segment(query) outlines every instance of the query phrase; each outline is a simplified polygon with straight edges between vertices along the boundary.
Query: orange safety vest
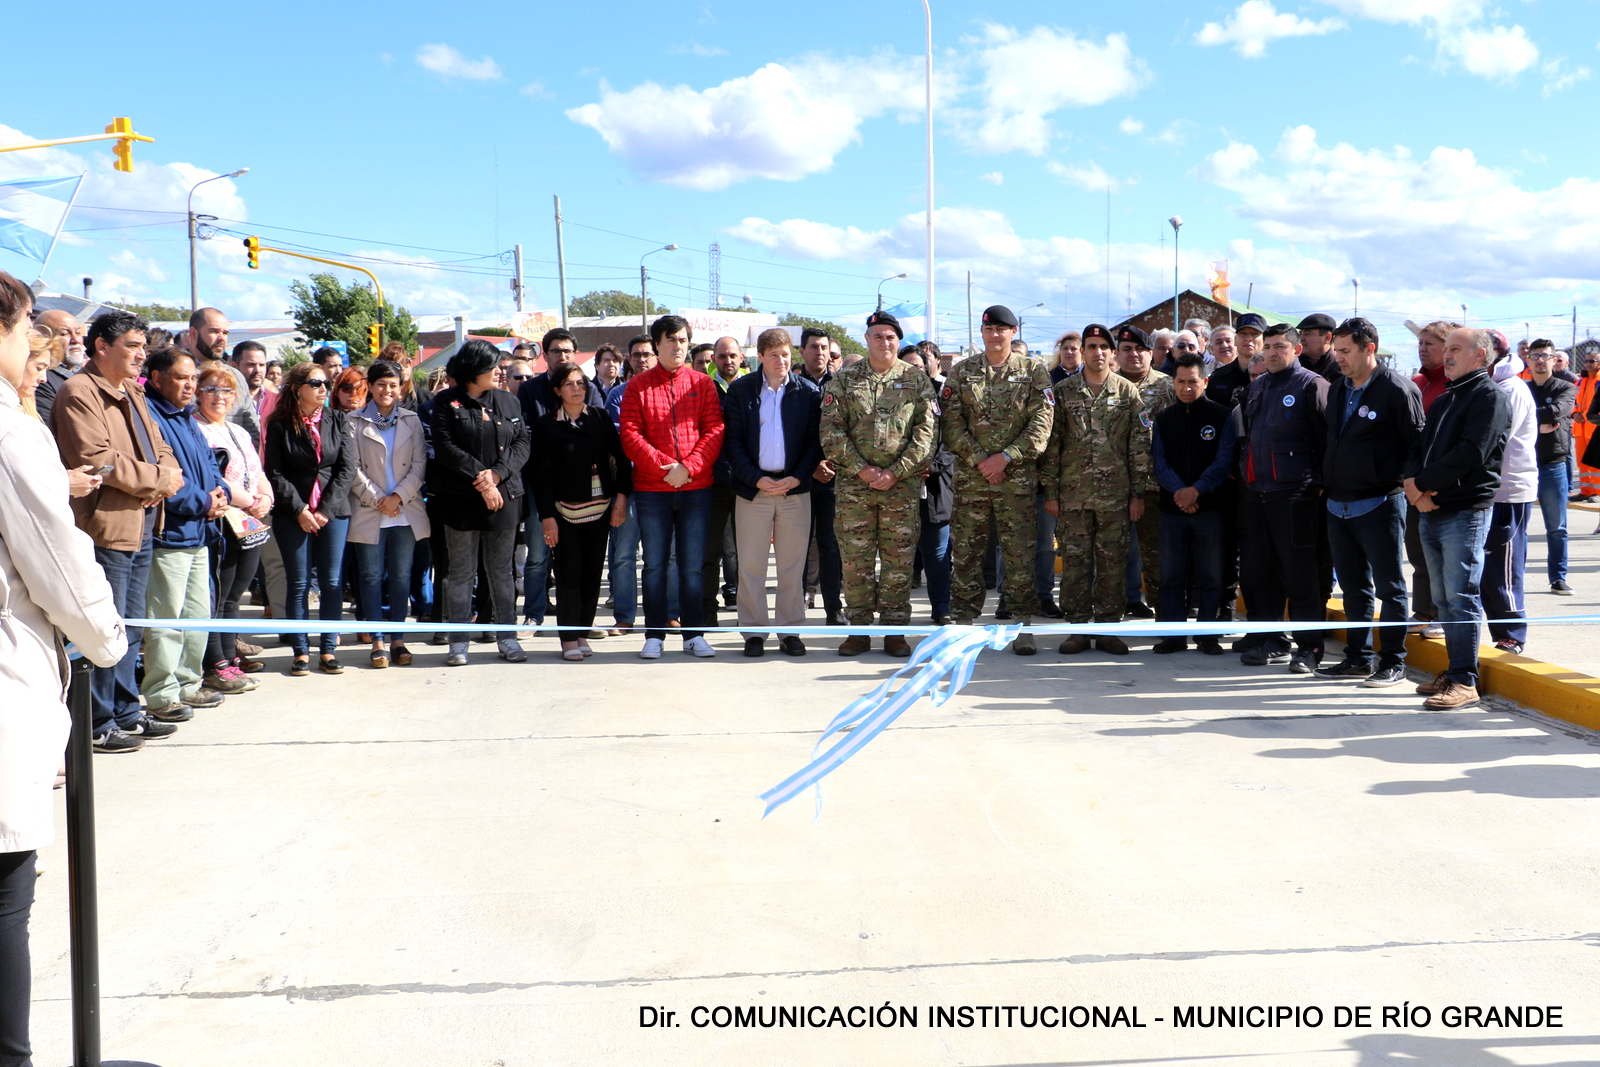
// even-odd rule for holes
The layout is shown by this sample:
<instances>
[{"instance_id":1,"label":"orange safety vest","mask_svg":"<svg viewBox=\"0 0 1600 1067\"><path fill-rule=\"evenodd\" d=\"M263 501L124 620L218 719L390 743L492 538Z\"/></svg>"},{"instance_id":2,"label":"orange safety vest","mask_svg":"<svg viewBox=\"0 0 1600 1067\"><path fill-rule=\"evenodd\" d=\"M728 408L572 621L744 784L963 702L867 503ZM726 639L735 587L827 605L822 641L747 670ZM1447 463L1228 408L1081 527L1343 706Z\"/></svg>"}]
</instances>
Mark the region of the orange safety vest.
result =
<instances>
[{"instance_id":1,"label":"orange safety vest","mask_svg":"<svg viewBox=\"0 0 1600 1067\"><path fill-rule=\"evenodd\" d=\"M1596 376L1586 374L1579 378L1574 414L1586 416L1583 421L1573 420L1574 457L1581 459L1595 431L1595 425L1586 417L1595 395L1597 380ZM1600 495L1600 470L1580 463L1578 465L1578 484L1573 487L1574 492L1589 495Z\"/></svg>"}]
</instances>

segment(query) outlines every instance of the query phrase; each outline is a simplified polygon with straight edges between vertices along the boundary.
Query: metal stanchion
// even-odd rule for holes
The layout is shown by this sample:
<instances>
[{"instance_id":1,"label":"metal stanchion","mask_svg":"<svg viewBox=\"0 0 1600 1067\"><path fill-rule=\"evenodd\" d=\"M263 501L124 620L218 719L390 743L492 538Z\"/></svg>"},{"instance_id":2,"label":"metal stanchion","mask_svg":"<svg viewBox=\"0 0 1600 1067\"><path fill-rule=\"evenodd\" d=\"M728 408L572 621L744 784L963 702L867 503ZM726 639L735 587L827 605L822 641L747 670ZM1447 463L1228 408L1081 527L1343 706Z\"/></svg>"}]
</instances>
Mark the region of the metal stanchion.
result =
<instances>
[{"instance_id":1,"label":"metal stanchion","mask_svg":"<svg viewBox=\"0 0 1600 1067\"><path fill-rule=\"evenodd\" d=\"M73 1052L73 1067L156 1067L139 1061L102 1061L99 1004L99 968L97 886L94 808L91 681L94 665L82 658L72 659L69 704L72 722L67 751L66 811L67 817Z\"/></svg>"}]
</instances>

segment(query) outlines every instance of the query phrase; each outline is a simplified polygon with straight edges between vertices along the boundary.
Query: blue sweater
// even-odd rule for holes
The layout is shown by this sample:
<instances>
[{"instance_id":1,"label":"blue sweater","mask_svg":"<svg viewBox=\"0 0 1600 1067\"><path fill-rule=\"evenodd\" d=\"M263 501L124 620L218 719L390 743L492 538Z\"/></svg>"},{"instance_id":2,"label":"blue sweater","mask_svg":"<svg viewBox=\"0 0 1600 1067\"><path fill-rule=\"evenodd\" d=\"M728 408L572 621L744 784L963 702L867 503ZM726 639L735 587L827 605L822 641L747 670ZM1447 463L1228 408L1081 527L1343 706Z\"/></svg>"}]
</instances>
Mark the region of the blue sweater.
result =
<instances>
[{"instance_id":1,"label":"blue sweater","mask_svg":"<svg viewBox=\"0 0 1600 1067\"><path fill-rule=\"evenodd\" d=\"M147 405L151 416L176 457L184 476L183 487L165 502L165 527L155 539L156 546L172 549L189 549L205 547L220 536L220 521L206 519L211 507L210 491L224 485L212 451L192 417L193 405L178 409L152 390L146 394Z\"/></svg>"}]
</instances>

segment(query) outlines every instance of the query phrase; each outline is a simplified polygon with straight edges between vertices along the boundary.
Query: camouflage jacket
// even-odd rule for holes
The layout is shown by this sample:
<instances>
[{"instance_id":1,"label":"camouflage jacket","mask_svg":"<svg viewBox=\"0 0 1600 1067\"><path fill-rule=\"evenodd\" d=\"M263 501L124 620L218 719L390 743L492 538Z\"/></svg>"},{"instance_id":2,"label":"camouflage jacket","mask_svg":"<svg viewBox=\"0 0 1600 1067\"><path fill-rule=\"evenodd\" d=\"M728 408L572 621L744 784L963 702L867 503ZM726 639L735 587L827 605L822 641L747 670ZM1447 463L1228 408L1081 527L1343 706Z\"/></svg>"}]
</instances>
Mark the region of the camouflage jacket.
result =
<instances>
[{"instance_id":1,"label":"camouflage jacket","mask_svg":"<svg viewBox=\"0 0 1600 1067\"><path fill-rule=\"evenodd\" d=\"M1040 361L1012 354L998 367L991 366L981 353L954 365L941 394L940 426L945 446L959 458L954 478L957 489L980 490L990 486L976 468L979 462L996 453L1007 452L1009 461L1003 482L997 488L1031 496L1035 488L1037 461L1049 444L1054 402L1049 374Z\"/></svg>"},{"instance_id":2,"label":"camouflage jacket","mask_svg":"<svg viewBox=\"0 0 1600 1067\"><path fill-rule=\"evenodd\" d=\"M1071 375L1054 386L1056 412L1050 444L1039 466L1045 491L1066 509L1107 511L1125 507L1150 477L1149 451L1138 447L1137 431L1140 425L1141 399L1137 387L1116 373L1110 375L1099 398L1092 396L1082 373Z\"/></svg>"},{"instance_id":3,"label":"camouflage jacket","mask_svg":"<svg viewBox=\"0 0 1600 1067\"><path fill-rule=\"evenodd\" d=\"M929 466L935 445L936 421L939 409L932 382L925 373L898 359L884 375L873 374L868 358L838 372L823 391L820 431L825 458L836 467L840 480L853 480L867 465L885 469L901 480Z\"/></svg>"},{"instance_id":4,"label":"camouflage jacket","mask_svg":"<svg viewBox=\"0 0 1600 1067\"><path fill-rule=\"evenodd\" d=\"M1148 459L1152 454L1152 436L1155 417L1177 401L1172 377L1151 368L1141 382L1133 383L1141 399L1141 414L1135 430L1135 448L1147 457L1147 463L1152 469L1141 491L1148 493L1159 492L1159 486L1153 475L1153 464Z\"/></svg>"}]
</instances>

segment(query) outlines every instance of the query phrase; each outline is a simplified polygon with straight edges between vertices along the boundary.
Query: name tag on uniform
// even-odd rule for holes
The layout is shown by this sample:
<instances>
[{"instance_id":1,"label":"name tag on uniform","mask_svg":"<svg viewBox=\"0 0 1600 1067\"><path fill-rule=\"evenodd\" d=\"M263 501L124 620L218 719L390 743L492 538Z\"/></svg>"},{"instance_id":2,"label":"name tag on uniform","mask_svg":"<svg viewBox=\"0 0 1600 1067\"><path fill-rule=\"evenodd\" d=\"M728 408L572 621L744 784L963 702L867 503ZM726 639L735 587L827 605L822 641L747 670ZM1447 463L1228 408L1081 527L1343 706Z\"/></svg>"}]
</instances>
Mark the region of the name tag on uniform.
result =
<instances>
[{"instance_id":1,"label":"name tag on uniform","mask_svg":"<svg viewBox=\"0 0 1600 1067\"><path fill-rule=\"evenodd\" d=\"M966 375L964 381L980 383L984 381L984 377L981 375Z\"/></svg>"},{"instance_id":2,"label":"name tag on uniform","mask_svg":"<svg viewBox=\"0 0 1600 1067\"><path fill-rule=\"evenodd\" d=\"M1007 380L1013 383L1019 383L1026 384L1030 382L1032 378L1025 376L1013 376L1008 379Z\"/></svg>"}]
</instances>

